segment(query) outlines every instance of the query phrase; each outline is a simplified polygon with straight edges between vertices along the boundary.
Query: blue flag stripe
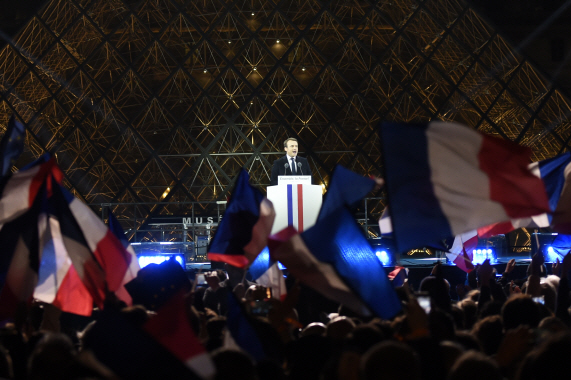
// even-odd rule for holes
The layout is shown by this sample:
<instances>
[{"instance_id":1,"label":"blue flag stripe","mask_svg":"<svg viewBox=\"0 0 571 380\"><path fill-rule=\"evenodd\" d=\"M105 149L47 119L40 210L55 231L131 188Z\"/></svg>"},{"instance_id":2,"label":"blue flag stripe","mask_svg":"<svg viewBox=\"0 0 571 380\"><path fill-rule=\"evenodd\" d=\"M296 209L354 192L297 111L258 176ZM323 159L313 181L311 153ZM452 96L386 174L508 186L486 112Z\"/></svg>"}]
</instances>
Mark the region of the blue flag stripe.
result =
<instances>
[{"instance_id":1,"label":"blue flag stripe","mask_svg":"<svg viewBox=\"0 0 571 380\"><path fill-rule=\"evenodd\" d=\"M393 225L393 236L400 252L415 248L453 236L450 225L441 209L431 181L431 169L429 165L426 132L428 126L424 124L410 125L405 126L391 123L383 123L380 127L385 171L385 180ZM414 146L416 149L408 149L405 156L402 151L405 146ZM405 230L394 226L408 226Z\"/></svg>"},{"instance_id":2,"label":"blue flag stripe","mask_svg":"<svg viewBox=\"0 0 571 380\"><path fill-rule=\"evenodd\" d=\"M288 219L288 226L293 226L293 202L292 185L288 183L287 188L287 199Z\"/></svg>"}]
</instances>

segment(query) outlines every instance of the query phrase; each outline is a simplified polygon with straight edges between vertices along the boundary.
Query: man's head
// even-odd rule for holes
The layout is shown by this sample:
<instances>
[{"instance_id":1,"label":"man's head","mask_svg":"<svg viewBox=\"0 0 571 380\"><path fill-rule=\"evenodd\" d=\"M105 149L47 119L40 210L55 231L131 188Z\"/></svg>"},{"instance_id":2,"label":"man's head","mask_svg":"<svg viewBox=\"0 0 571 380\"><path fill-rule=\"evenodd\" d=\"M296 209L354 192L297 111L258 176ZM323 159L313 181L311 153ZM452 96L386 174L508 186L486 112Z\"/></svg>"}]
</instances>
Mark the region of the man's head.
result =
<instances>
[{"instance_id":1,"label":"man's head","mask_svg":"<svg viewBox=\"0 0 571 380\"><path fill-rule=\"evenodd\" d=\"M298 143L296 139L294 138L289 138L284 141L284 149L289 157L296 157L298 152Z\"/></svg>"}]
</instances>

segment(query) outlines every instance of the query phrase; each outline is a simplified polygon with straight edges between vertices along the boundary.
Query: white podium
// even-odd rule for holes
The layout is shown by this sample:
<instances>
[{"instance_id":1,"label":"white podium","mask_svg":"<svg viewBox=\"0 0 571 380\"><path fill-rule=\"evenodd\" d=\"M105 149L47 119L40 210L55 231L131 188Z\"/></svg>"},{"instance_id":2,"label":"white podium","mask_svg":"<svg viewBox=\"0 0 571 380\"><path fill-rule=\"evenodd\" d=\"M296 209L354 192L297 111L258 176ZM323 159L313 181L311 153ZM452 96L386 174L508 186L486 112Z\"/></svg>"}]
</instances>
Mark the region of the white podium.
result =
<instances>
[{"instance_id":1,"label":"white podium","mask_svg":"<svg viewBox=\"0 0 571 380\"><path fill-rule=\"evenodd\" d=\"M290 225L301 232L309 228L315 224L322 204L322 189L320 185L311 185L311 176L278 176L278 186L269 186L267 189L267 197L273 204L276 214L271 233L276 233Z\"/></svg>"}]
</instances>

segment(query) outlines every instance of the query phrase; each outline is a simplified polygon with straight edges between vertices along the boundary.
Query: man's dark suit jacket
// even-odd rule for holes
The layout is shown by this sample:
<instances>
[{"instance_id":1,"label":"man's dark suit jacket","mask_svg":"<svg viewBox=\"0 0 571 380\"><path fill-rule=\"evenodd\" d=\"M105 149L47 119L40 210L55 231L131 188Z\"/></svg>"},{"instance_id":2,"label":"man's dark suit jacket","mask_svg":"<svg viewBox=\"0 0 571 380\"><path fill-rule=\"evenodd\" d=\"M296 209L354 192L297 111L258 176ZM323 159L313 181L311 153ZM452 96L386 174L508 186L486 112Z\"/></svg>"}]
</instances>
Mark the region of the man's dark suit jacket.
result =
<instances>
[{"instance_id":1,"label":"man's dark suit jacket","mask_svg":"<svg viewBox=\"0 0 571 380\"><path fill-rule=\"evenodd\" d=\"M292 175L291 169L289 166L290 162L286 159L285 155L280 158L274 161L272 168L271 177L271 186L274 186L278 184L278 176L287 175ZM301 171L298 165L297 169L296 175L312 175L307 159L299 156L296 156L296 163L301 163ZM284 166L287 162L288 167Z\"/></svg>"}]
</instances>

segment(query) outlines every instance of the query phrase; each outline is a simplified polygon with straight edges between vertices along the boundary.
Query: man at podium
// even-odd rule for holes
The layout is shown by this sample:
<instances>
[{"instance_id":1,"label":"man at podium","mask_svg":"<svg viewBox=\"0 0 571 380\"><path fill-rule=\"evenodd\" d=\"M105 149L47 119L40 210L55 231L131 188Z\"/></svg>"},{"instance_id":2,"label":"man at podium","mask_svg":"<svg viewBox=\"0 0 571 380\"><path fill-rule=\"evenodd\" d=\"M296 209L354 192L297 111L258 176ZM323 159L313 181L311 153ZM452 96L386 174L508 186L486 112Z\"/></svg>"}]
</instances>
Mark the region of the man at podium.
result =
<instances>
[{"instance_id":1,"label":"man at podium","mask_svg":"<svg viewBox=\"0 0 571 380\"><path fill-rule=\"evenodd\" d=\"M284 141L284 148L286 155L274 161L271 174L271 181L270 185L274 186L278 185L278 176L289 175L308 176L306 175L312 176L311 170L308 164L308 160L305 158L297 156L298 148L298 141L294 138L289 138Z\"/></svg>"}]
</instances>

